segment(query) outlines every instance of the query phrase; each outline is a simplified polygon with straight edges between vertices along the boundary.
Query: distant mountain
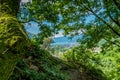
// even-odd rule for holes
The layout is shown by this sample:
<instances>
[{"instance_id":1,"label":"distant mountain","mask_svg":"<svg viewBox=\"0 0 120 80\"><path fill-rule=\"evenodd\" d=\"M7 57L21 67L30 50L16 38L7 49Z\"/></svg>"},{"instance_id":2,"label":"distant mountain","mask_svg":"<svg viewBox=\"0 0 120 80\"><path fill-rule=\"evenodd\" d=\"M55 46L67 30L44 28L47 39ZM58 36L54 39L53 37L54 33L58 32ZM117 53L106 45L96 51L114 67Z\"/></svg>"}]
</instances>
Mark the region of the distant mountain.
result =
<instances>
[{"instance_id":1,"label":"distant mountain","mask_svg":"<svg viewBox=\"0 0 120 80\"><path fill-rule=\"evenodd\" d=\"M77 40L82 38L82 35L77 35L79 36L75 36L71 38L69 37L59 37L53 38L54 43L73 43L77 42Z\"/></svg>"},{"instance_id":2,"label":"distant mountain","mask_svg":"<svg viewBox=\"0 0 120 80\"><path fill-rule=\"evenodd\" d=\"M78 44L77 40L82 38L83 35L77 35L79 36L75 36L71 38L69 37L59 37L53 38L53 44L52 42L51 46L55 46L58 45L64 47L71 47L79 45Z\"/></svg>"}]
</instances>

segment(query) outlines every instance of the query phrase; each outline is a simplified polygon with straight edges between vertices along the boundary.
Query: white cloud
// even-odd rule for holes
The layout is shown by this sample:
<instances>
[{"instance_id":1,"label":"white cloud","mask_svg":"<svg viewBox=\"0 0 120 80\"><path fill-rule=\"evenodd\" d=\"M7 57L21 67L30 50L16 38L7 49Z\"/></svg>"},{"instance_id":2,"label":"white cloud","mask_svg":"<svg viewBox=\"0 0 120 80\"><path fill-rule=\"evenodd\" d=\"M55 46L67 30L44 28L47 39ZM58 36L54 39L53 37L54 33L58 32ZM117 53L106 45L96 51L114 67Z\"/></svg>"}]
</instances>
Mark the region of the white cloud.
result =
<instances>
[{"instance_id":1,"label":"white cloud","mask_svg":"<svg viewBox=\"0 0 120 80\"><path fill-rule=\"evenodd\" d=\"M54 34L52 37L54 38L59 37L63 37L64 35L63 36L63 31L59 31L58 34Z\"/></svg>"}]
</instances>

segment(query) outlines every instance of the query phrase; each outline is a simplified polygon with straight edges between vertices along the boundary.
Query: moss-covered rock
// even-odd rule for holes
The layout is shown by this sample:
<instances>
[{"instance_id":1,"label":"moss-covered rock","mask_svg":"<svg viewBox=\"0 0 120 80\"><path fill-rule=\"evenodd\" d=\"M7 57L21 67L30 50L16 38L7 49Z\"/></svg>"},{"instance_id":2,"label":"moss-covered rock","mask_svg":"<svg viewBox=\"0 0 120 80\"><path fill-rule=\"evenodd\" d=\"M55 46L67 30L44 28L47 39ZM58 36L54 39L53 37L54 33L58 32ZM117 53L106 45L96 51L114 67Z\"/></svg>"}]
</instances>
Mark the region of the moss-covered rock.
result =
<instances>
[{"instance_id":1,"label":"moss-covered rock","mask_svg":"<svg viewBox=\"0 0 120 80\"><path fill-rule=\"evenodd\" d=\"M28 38L23 27L24 26L20 24L17 19L17 14L19 10L20 1L22 0L0 0L0 80L8 80L8 79L12 73L17 62L22 56L25 50L26 46L28 42Z\"/></svg>"},{"instance_id":2,"label":"moss-covered rock","mask_svg":"<svg viewBox=\"0 0 120 80\"><path fill-rule=\"evenodd\" d=\"M9 48L7 47L11 48L14 44L18 43L19 45L19 47L22 41L22 46L27 44L23 44L24 40L28 39L28 38L24 30L22 25L19 23L18 23L17 19L11 16L6 15L6 16L0 18L0 44L1 48L0 49L0 53L1 53L7 48L5 47Z\"/></svg>"},{"instance_id":3,"label":"moss-covered rock","mask_svg":"<svg viewBox=\"0 0 120 80\"><path fill-rule=\"evenodd\" d=\"M14 16L9 15L5 15L1 17L0 18L0 80L8 80L8 78L9 78L11 74L14 69L16 63L22 55L23 52L24 54L25 48L28 42L28 38L23 27Z\"/></svg>"}]
</instances>

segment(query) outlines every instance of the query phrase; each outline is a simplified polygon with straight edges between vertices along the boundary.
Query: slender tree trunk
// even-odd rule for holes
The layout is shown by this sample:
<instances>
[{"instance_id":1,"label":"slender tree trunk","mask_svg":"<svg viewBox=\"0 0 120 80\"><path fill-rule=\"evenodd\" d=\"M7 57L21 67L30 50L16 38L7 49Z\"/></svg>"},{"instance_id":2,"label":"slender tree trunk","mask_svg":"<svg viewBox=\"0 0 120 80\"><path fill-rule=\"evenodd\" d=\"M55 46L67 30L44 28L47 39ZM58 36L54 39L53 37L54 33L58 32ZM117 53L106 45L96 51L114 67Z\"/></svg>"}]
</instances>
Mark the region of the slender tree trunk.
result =
<instances>
[{"instance_id":1,"label":"slender tree trunk","mask_svg":"<svg viewBox=\"0 0 120 80\"><path fill-rule=\"evenodd\" d=\"M21 58L22 54L25 50L26 43L27 41L28 43L27 38L23 29L23 26L19 23L17 19L17 15L19 8L20 0L0 0L0 80L8 80L11 75L18 60Z\"/></svg>"}]
</instances>

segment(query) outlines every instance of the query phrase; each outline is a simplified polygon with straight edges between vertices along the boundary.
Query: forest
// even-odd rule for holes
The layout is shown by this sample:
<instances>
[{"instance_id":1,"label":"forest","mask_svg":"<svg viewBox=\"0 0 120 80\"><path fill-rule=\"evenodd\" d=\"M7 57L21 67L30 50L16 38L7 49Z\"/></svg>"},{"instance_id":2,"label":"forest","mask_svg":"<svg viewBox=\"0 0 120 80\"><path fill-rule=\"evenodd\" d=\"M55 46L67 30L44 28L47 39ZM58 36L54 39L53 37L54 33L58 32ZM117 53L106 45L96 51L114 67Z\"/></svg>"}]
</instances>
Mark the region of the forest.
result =
<instances>
[{"instance_id":1,"label":"forest","mask_svg":"<svg viewBox=\"0 0 120 80\"><path fill-rule=\"evenodd\" d=\"M0 0L0 80L120 80L120 0ZM77 38L77 44L67 45L69 44L61 45L51 45L55 42L53 37L60 33L58 32L62 32L62 35L71 39L77 36L82 35L80 38ZM35 27L34 23L37 23L37 27L39 27L39 30L37 34L34 34L26 30L26 27Z\"/></svg>"}]
</instances>

